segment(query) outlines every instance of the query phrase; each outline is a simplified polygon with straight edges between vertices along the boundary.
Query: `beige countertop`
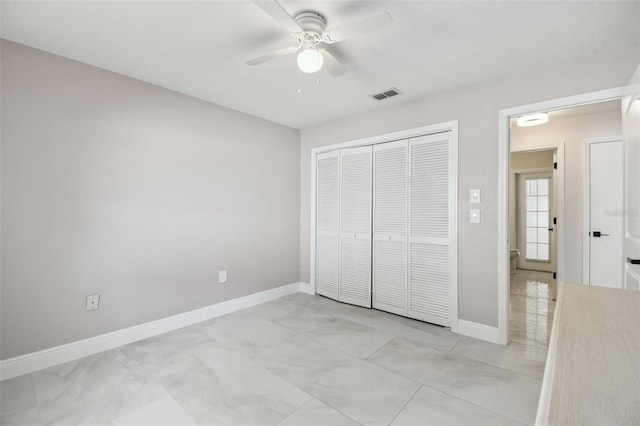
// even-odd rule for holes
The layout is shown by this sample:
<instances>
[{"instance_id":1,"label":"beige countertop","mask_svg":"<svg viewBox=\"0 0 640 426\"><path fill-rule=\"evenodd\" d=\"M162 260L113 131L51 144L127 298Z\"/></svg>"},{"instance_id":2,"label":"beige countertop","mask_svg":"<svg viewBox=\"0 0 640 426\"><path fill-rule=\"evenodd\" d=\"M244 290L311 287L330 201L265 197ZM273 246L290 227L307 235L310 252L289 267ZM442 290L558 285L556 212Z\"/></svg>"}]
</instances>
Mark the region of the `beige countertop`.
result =
<instances>
[{"instance_id":1,"label":"beige countertop","mask_svg":"<svg viewBox=\"0 0 640 426\"><path fill-rule=\"evenodd\" d=\"M640 425L640 292L614 289L570 283L565 283L560 286L537 416L535 425L596 425L600 426L627 425Z\"/></svg>"}]
</instances>

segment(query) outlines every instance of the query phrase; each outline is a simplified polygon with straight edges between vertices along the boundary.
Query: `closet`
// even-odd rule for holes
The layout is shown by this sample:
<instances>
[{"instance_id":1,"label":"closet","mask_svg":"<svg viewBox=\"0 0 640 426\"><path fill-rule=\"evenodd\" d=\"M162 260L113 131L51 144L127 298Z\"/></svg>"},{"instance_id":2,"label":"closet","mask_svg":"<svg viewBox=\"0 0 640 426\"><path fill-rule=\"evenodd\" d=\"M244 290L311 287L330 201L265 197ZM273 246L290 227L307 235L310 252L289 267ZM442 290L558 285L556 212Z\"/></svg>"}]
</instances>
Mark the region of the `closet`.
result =
<instances>
[{"instance_id":1,"label":"closet","mask_svg":"<svg viewBox=\"0 0 640 426\"><path fill-rule=\"evenodd\" d=\"M451 130L438 133L370 145L336 149L316 154L316 197L315 280L317 293L336 300L360 306L373 308L445 326L451 326L450 305L454 302L451 291L455 284L451 252L453 239L452 209L455 202L455 177L451 165L455 147Z\"/></svg>"}]
</instances>

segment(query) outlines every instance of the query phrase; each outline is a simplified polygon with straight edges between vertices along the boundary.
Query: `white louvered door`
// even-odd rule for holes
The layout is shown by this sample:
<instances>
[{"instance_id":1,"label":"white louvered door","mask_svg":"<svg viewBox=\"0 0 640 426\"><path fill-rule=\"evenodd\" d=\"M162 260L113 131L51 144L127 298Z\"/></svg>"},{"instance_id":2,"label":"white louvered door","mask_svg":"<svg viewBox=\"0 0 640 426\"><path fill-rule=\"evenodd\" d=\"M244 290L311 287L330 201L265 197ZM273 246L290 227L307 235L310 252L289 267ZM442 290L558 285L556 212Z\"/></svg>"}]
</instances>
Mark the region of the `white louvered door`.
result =
<instances>
[{"instance_id":1,"label":"white louvered door","mask_svg":"<svg viewBox=\"0 0 640 426\"><path fill-rule=\"evenodd\" d=\"M444 326L451 326L449 307L450 303L449 242L449 170L450 132L436 134L409 139L410 160L409 185L409 261L408 316Z\"/></svg>"},{"instance_id":2,"label":"white louvered door","mask_svg":"<svg viewBox=\"0 0 640 426\"><path fill-rule=\"evenodd\" d=\"M408 314L407 305L407 237L408 191L408 140L394 141L373 146L373 277L372 285L373 295L372 302L374 308L405 316Z\"/></svg>"},{"instance_id":3,"label":"white louvered door","mask_svg":"<svg viewBox=\"0 0 640 426\"><path fill-rule=\"evenodd\" d=\"M340 216L340 280L338 300L365 307L371 307L371 228L372 150L371 146L348 148L340 150L341 175L340 184L341 191Z\"/></svg>"},{"instance_id":4,"label":"white louvered door","mask_svg":"<svg viewBox=\"0 0 640 426\"><path fill-rule=\"evenodd\" d=\"M317 293L338 300L339 290L339 229L340 207L340 151L336 150L317 155L316 164L317 171L316 186L317 197L316 228L316 275L315 280Z\"/></svg>"}]
</instances>

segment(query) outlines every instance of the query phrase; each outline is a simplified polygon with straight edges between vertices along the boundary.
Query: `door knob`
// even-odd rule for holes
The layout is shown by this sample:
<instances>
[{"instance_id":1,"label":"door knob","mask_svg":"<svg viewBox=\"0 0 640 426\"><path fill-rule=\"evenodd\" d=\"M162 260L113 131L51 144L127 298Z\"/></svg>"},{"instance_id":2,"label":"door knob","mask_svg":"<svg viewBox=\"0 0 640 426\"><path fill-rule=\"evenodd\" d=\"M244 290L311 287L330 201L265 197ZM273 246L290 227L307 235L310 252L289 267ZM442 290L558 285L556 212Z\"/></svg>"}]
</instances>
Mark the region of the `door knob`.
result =
<instances>
[{"instance_id":1,"label":"door knob","mask_svg":"<svg viewBox=\"0 0 640 426\"><path fill-rule=\"evenodd\" d=\"M606 234L599 231L594 231L593 233L592 231L592 236L598 238L604 236L609 236L609 234Z\"/></svg>"}]
</instances>

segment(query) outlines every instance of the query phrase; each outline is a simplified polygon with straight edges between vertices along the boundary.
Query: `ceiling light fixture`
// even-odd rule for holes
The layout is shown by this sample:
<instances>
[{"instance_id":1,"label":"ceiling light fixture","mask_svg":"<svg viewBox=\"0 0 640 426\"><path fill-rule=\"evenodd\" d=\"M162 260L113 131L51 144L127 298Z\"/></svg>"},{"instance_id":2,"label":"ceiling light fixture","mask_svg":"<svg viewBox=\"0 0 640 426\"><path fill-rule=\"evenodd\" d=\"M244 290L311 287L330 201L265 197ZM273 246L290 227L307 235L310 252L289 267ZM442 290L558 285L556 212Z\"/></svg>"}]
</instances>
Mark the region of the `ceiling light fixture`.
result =
<instances>
[{"instance_id":1,"label":"ceiling light fixture","mask_svg":"<svg viewBox=\"0 0 640 426\"><path fill-rule=\"evenodd\" d=\"M538 125L546 123L550 120L547 113L535 113L519 117L517 120L517 125L520 127L529 127Z\"/></svg>"},{"instance_id":2,"label":"ceiling light fixture","mask_svg":"<svg viewBox=\"0 0 640 426\"><path fill-rule=\"evenodd\" d=\"M323 65L323 55L318 51L317 46L319 42L318 35L311 33L306 33L301 41L302 49L297 57L297 63L300 70L306 73L314 73L319 71Z\"/></svg>"}]
</instances>

